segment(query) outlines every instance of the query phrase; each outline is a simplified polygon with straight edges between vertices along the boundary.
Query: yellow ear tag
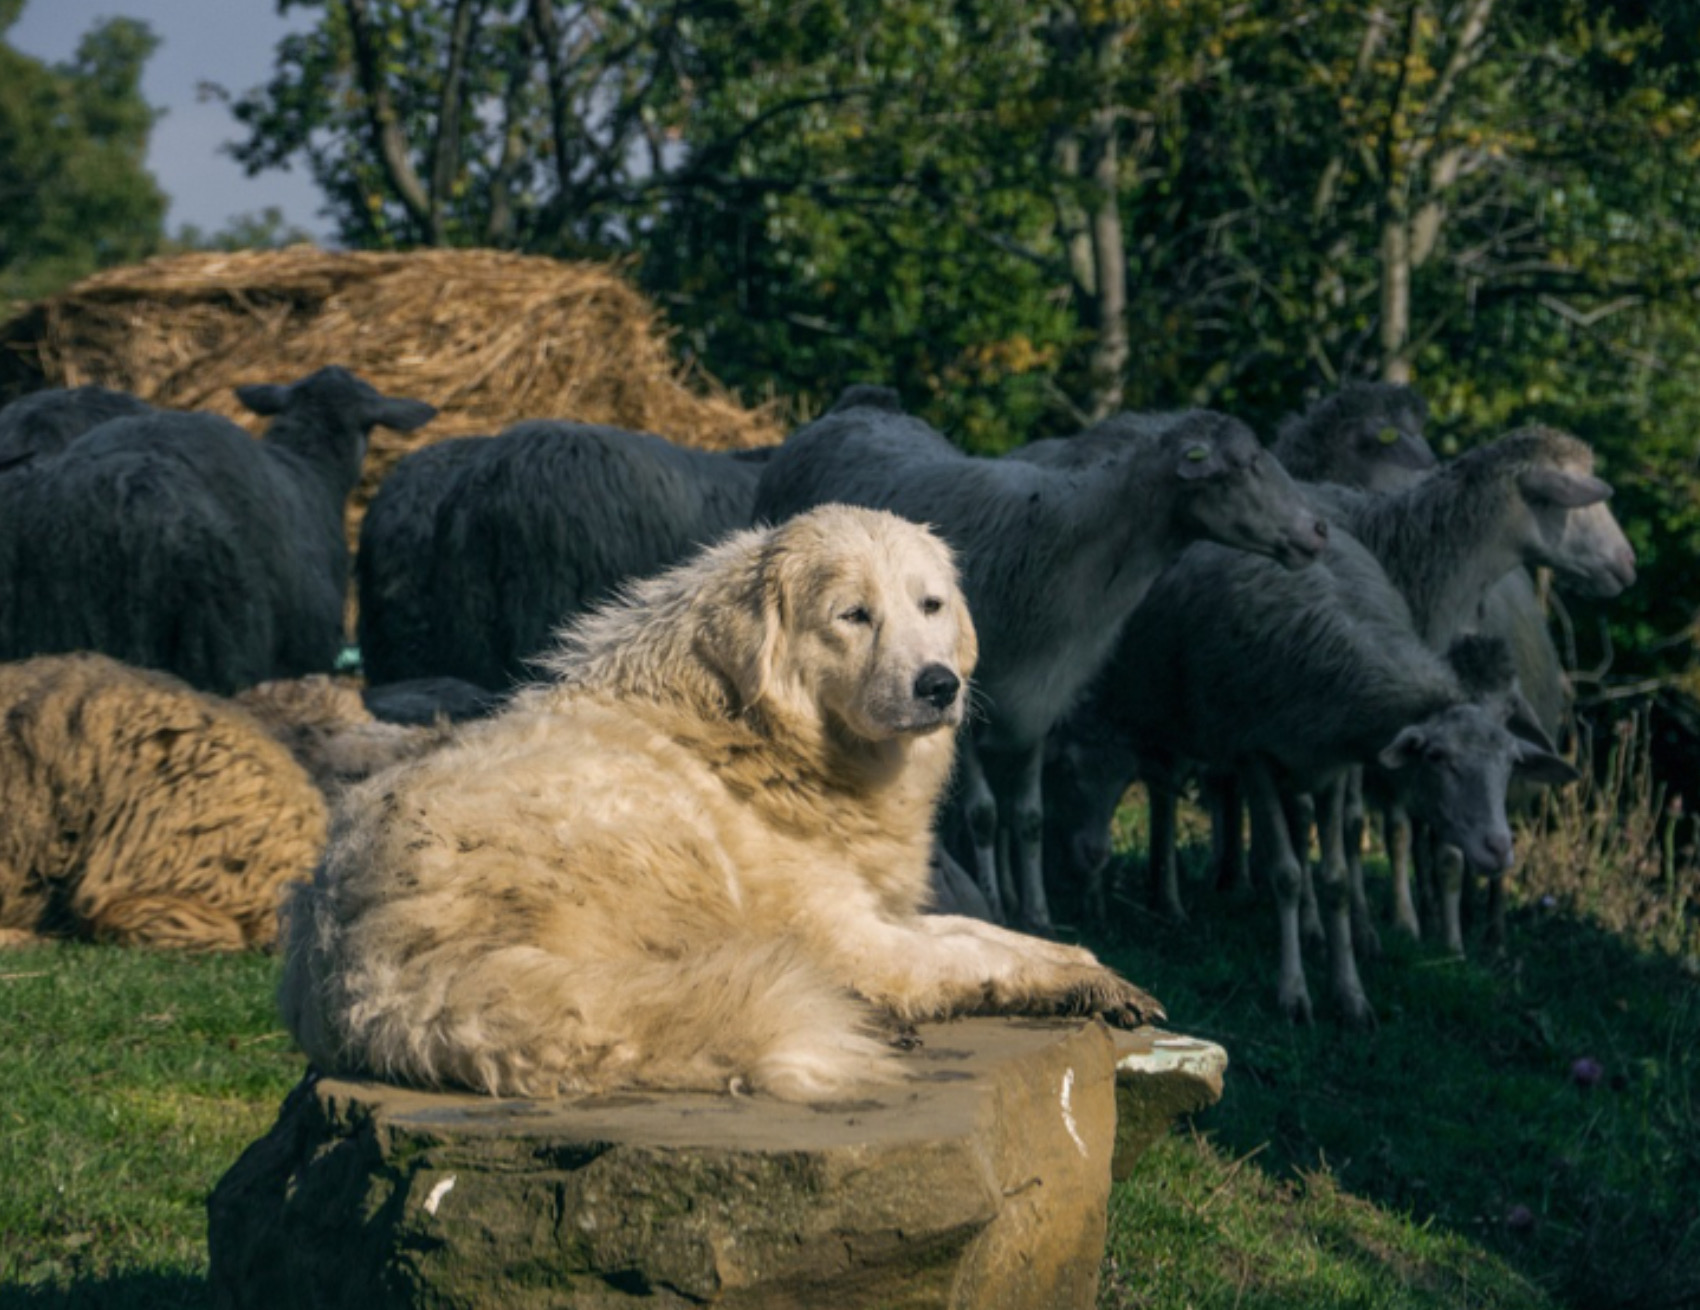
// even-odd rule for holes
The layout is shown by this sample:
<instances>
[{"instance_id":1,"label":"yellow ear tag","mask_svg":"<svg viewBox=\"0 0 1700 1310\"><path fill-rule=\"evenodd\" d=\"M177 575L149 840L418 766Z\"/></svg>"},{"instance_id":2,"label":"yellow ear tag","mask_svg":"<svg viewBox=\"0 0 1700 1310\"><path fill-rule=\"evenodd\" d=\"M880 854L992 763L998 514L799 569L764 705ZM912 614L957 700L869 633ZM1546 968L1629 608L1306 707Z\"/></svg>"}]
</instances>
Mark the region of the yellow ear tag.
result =
<instances>
[{"instance_id":1,"label":"yellow ear tag","mask_svg":"<svg viewBox=\"0 0 1700 1310\"><path fill-rule=\"evenodd\" d=\"M1391 426L1385 426L1378 432L1377 439L1382 445L1389 446L1397 443L1400 436L1398 430Z\"/></svg>"},{"instance_id":2,"label":"yellow ear tag","mask_svg":"<svg viewBox=\"0 0 1700 1310\"><path fill-rule=\"evenodd\" d=\"M1201 462L1209 458L1210 452L1209 447L1198 445L1186 449L1185 458L1192 462Z\"/></svg>"}]
</instances>

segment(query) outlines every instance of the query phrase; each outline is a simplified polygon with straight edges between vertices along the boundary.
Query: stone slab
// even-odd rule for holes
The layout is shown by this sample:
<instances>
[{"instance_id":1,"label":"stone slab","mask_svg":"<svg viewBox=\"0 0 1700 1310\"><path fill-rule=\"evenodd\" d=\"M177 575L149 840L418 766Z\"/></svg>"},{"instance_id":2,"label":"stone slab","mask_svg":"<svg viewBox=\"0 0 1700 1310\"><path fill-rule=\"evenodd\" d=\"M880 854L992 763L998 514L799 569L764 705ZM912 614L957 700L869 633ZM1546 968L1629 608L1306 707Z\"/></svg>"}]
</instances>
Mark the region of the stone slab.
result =
<instances>
[{"instance_id":1,"label":"stone slab","mask_svg":"<svg viewBox=\"0 0 1700 1310\"><path fill-rule=\"evenodd\" d=\"M219 1307L582 1309L716 1305L747 1310L879 1307L883 1310L1084 1310L1095 1302L1112 1163L1119 1171L1174 1118L1220 1096L1220 1049L1153 1030L1113 1034L1100 1022L979 1019L921 1026L922 1046L905 1056L909 1080L829 1105L795 1106L760 1097L641 1093L532 1102L429 1092L310 1075L288 1096L275 1128L247 1150L209 1198L211 1285Z\"/></svg>"}]
</instances>

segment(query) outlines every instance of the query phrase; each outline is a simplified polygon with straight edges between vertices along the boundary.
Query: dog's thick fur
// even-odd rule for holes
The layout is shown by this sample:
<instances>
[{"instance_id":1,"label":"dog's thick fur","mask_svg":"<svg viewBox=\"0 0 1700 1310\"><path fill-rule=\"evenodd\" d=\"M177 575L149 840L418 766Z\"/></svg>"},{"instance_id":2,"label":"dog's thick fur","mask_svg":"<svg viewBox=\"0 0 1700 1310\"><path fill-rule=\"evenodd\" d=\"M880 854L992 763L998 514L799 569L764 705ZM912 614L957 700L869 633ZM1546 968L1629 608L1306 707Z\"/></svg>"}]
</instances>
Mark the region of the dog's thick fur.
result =
<instances>
[{"instance_id":1,"label":"dog's thick fur","mask_svg":"<svg viewBox=\"0 0 1700 1310\"><path fill-rule=\"evenodd\" d=\"M948 773L977 645L948 550L933 534L884 512L828 506L774 528L740 532L577 623L552 663L556 681L524 691L498 718L465 728L447 749L377 777L349 793L321 873L290 904L283 1012L305 1051L323 1069L524 1096L617 1088L759 1089L789 1099L817 1099L896 1074L890 1048L879 1036L882 1013L904 1021L974 1011L1095 1012L1125 1023L1158 1012L1154 1002L1085 953L967 919L924 915L933 810Z\"/></svg>"}]
</instances>

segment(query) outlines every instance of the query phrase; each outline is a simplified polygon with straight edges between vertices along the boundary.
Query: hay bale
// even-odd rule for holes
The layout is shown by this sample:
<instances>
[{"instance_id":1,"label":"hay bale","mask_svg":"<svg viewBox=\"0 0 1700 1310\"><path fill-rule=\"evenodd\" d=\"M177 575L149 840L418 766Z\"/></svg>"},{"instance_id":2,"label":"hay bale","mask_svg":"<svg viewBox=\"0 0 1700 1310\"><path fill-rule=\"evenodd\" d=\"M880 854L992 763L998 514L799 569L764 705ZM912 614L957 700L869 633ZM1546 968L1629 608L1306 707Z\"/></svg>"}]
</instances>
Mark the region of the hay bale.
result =
<instances>
[{"instance_id":1,"label":"hay bale","mask_svg":"<svg viewBox=\"0 0 1700 1310\"><path fill-rule=\"evenodd\" d=\"M0 327L0 402L42 387L96 384L123 389L161 407L214 410L257 432L264 424L236 402L234 387L249 382L291 381L329 363L348 367L386 394L414 397L437 405L440 417L416 435L375 431L364 477L351 506L350 537L383 475L410 450L449 436L496 432L519 419L553 417L654 432L686 445L719 449L768 444L782 437L782 417L772 403L750 411L711 378L677 364L656 310L611 266L484 250L431 250L406 253L331 252L300 244L283 250L171 256L90 276Z\"/></svg>"}]
</instances>

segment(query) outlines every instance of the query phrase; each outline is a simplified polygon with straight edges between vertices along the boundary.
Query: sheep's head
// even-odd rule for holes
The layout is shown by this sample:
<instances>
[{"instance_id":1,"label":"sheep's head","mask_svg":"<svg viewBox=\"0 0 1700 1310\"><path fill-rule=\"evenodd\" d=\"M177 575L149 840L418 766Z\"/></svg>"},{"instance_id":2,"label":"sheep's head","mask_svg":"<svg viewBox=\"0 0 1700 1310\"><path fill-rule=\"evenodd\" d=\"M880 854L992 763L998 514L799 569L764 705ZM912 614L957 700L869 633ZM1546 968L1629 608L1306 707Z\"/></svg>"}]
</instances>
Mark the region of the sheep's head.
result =
<instances>
[{"instance_id":1,"label":"sheep's head","mask_svg":"<svg viewBox=\"0 0 1700 1310\"><path fill-rule=\"evenodd\" d=\"M1277 460L1260 446L1250 429L1235 419L1209 411L1194 411L1180 416L1161 433L1160 446L1182 488L1180 515L1193 535L1255 553L1271 556L1288 568L1301 568L1318 558L1326 543L1327 525L1310 506Z\"/></svg>"},{"instance_id":2,"label":"sheep's head","mask_svg":"<svg viewBox=\"0 0 1700 1310\"><path fill-rule=\"evenodd\" d=\"M1636 576L1634 551L1607 504L1613 488L1594 474L1594 455L1588 444L1555 429L1538 427L1523 428L1459 458L1452 471L1462 483L1492 480L1506 489L1503 498L1491 501L1493 511L1505 515L1505 531L1520 551L1523 564L1551 567L1560 583L1590 597L1610 598L1632 584Z\"/></svg>"},{"instance_id":3,"label":"sheep's head","mask_svg":"<svg viewBox=\"0 0 1700 1310\"><path fill-rule=\"evenodd\" d=\"M1353 383L1314 404L1302 414L1283 421L1273 450L1293 477L1312 482L1333 482L1378 494L1401 490L1426 476L1437 467L1437 460L1424 435L1428 409L1421 394L1409 386L1386 383Z\"/></svg>"}]
</instances>

